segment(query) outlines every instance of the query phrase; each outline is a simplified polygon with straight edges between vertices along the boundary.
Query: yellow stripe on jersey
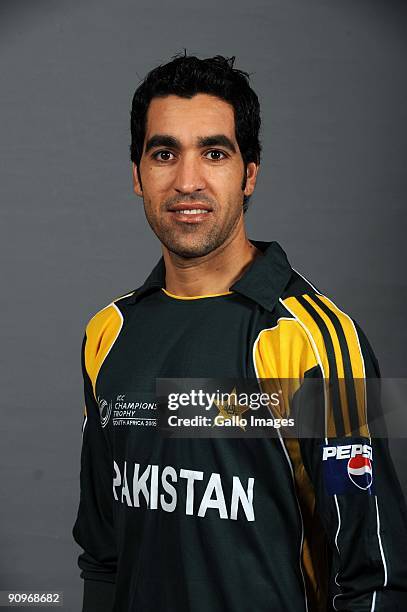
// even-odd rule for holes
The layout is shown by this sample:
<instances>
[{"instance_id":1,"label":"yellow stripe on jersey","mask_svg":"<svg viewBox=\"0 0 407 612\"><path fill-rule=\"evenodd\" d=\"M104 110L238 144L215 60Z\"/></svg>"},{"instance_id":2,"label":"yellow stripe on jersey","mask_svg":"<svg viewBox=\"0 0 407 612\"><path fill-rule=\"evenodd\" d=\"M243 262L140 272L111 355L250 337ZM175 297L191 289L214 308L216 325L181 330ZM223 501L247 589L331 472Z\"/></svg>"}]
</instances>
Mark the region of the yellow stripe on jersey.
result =
<instances>
[{"instance_id":1,"label":"yellow stripe on jersey","mask_svg":"<svg viewBox=\"0 0 407 612\"><path fill-rule=\"evenodd\" d=\"M333 324L329 317L308 294L302 297L313 307L324 322L327 328L331 338L335 354L336 372L339 390L342 415L344 423L345 432L351 432L351 429L345 383L344 385L343 383L345 376L343 360L341 348L337 333Z\"/></svg>"},{"instance_id":2,"label":"yellow stripe on jersey","mask_svg":"<svg viewBox=\"0 0 407 612\"><path fill-rule=\"evenodd\" d=\"M286 448L293 468L297 499L300 506L304 530L304 536L301 559L308 601L310 605L309 611L320 612L326 610L328 580L329 576L329 567L327 555L328 547L327 538L320 519L316 511L315 498L315 490L306 471L302 460L299 439L285 438L283 442Z\"/></svg>"},{"instance_id":3,"label":"yellow stripe on jersey","mask_svg":"<svg viewBox=\"0 0 407 612\"><path fill-rule=\"evenodd\" d=\"M261 383L262 391L271 394L277 392L281 389L282 393L278 407L274 407L274 411L278 411L278 416L283 417L288 416L290 402L295 392L301 384L303 373L315 366L317 362L305 332L295 319L280 318L275 327L261 330L254 344L253 355L254 364L257 372L257 378L262 379Z\"/></svg>"},{"instance_id":4,"label":"yellow stripe on jersey","mask_svg":"<svg viewBox=\"0 0 407 612\"><path fill-rule=\"evenodd\" d=\"M207 294L192 296L182 296L174 294L170 292L166 289L165 288L161 288L164 293L170 297L180 300L195 300L205 298L222 296L231 294L233 293L232 291L228 291L220 293L211 294Z\"/></svg>"},{"instance_id":5,"label":"yellow stripe on jersey","mask_svg":"<svg viewBox=\"0 0 407 612\"><path fill-rule=\"evenodd\" d=\"M363 359L356 331L351 319L341 311L327 298L321 295L304 295L300 297L289 297L282 302L305 328L316 348L323 376L329 383L326 388L327 392L327 437L346 436L369 436L366 420L365 393Z\"/></svg>"},{"instance_id":6,"label":"yellow stripe on jersey","mask_svg":"<svg viewBox=\"0 0 407 612\"><path fill-rule=\"evenodd\" d=\"M279 319L275 327L262 330L257 339L255 345L255 353L256 365L258 372L260 378L302 378L304 372L314 367L317 363L306 334L294 318L290 319Z\"/></svg>"},{"instance_id":7,"label":"yellow stripe on jersey","mask_svg":"<svg viewBox=\"0 0 407 612\"><path fill-rule=\"evenodd\" d=\"M296 297L290 297L283 300L283 303L304 327L310 340L312 339L315 345L319 360L319 364L322 368L324 377L329 379L329 364L327 355L325 349L325 345L321 331L315 321L298 301Z\"/></svg>"},{"instance_id":8,"label":"yellow stripe on jersey","mask_svg":"<svg viewBox=\"0 0 407 612\"><path fill-rule=\"evenodd\" d=\"M94 394L96 398L95 390L97 377L104 360L114 343L121 329L123 321L122 316L114 305L110 304L95 315L89 322L86 328L85 361L86 369L92 384Z\"/></svg>"},{"instance_id":9,"label":"yellow stripe on jersey","mask_svg":"<svg viewBox=\"0 0 407 612\"><path fill-rule=\"evenodd\" d=\"M346 341L347 349L349 353L350 362L356 396L357 405L356 409L359 423L359 435L369 437L370 434L367 422L366 403L365 376L365 371L363 357L356 329L354 324L350 317L344 313L330 300L325 296L321 295L317 297L334 313L341 325Z\"/></svg>"},{"instance_id":10,"label":"yellow stripe on jersey","mask_svg":"<svg viewBox=\"0 0 407 612\"><path fill-rule=\"evenodd\" d=\"M315 320L298 300L296 297L289 297L282 301L286 307L296 318L307 334L309 341L313 348L324 379L329 380L330 374L330 368L328 356L323 335L320 327ZM336 428L333 411L327 409L326 420L326 430L325 432L328 437L336 437ZM326 390L327 405L330 406L330 391L327 383L326 385L325 392Z\"/></svg>"},{"instance_id":11,"label":"yellow stripe on jersey","mask_svg":"<svg viewBox=\"0 0 407 612\"><path fill-rule=\"evenodd\" d=\"M257 376L262 390L270 395L278 386L284 391L278 407L270 407L277 416L289 416L291 399L303 381L304 373L318 365L318 357L307 332L297 319L288 317L279 319L275 327L261 330L254 345L253 358ZM315 510L315 492L301 458L299 439L286 439L283 443L288 453L293 469L296 492L304 527L304 537L301 555L301 559L308 601L313 610L320 612L326 608L327 593L323 586L327 583L328 563L325 554L327 548L325 534Z\"/></svg>"}]
</instances>

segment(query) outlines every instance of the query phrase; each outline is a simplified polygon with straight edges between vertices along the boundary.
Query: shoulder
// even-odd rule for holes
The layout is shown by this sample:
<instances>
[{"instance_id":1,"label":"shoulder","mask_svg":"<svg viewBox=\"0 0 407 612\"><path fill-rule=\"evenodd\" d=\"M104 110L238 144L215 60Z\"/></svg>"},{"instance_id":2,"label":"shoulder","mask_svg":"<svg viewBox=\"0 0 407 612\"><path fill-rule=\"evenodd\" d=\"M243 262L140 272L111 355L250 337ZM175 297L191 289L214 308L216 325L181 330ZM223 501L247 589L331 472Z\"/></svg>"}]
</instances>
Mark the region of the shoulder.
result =
<instances>
[{"instance_id":1,"label":"shoulder","mask_svg":"<svg viewBox=\"0 0 407 612\"><path fill-rule=\"evenodd\" d=\"M282 305L299 323L308 328L310 332L317 332L322 333L325 337L327 330L331 336L335 330L337 336L344 331L354 327L355 323L351 316L340 307L326 294L319 290L305 278L295 271L293 271L293 275L280 300Z\"/></svg>"},{"instance_id":2,"label":"shoulder","mask_svg":"<svg viewBox=\"0 0 407 612\"><path fill-rule=\"evenodd\" d=\"M102 362L118 337L123 326L124 319L123 314L126 303L133 295L135 291L131 291L114 299L95 313L88 321L85 328L84 347L84 360L87 371L91 374L94 370L98 370Z\"/></svg>"},{"instance_id":3,"label":"shoulder","mask_svg":"<svg viewBox=\"0 0 407 612\"><path fill-rule=\"evenodd\" d=\"M364 377L364 365L361 345L365 345L367 340L359 326L349 313L336 303L336 301L318 289L308 280L294 269L292 276L280 300L281 305L289 315L297 322L297 326L305 333L311 346L316 359L325 376L334 375L342 377L348 374L357 377Z\"/></svg>"},{"instance_id":4,"label":"shoulder","mask_svg":"<svg viewBox=\"0 0 407 612\"><path fill-rule=\"evenodd\" d=\"M131 298L135 292L134 290L127 293L116 297L107 304L101 308L94 314L91 317L88 321L85 327L85 331L87 338L100 335L108 329L113 326L121 325L123 321L123 314L122 310L125 306L128 298Z\"/></svg>"}]
</instances>

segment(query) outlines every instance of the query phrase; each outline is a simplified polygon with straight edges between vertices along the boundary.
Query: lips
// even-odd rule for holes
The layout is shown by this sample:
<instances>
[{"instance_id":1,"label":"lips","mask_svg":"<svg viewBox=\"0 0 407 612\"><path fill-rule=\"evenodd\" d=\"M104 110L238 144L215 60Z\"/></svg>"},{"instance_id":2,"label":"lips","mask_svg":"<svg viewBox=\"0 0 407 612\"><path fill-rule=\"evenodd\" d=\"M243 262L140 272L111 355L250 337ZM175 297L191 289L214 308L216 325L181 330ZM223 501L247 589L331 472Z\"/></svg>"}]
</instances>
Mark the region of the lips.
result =
<instances>
[{"instance_id":1,"label":"lips","mask_svg":"<svg viewBox=\"0 0 407 612\"><path fill-rule=\"evenodd\" d=\"M190 215L203 214L208 214L209 212L208 210L202 209L181 209L183 210L172 211L176 214L186 214Z\"/></svg>"},{"instance_id":2,"label":"lips","mask_svg":"<svg viewBox=\"0 0 407 612\"><path fill-rule=\"evenodd\" d=\"M206 203L200 202L195 202L193 203L178 203L171 206L168 209L169 212L181 212L188 211L198 211L196 210L207 212L212 212L212 207ZM195 214L197 213L192 213Z\"/></svg>"},{"instance_id":3,"label":"lips","mask_svg":"<svg viewBox=\"0 0 407 612\"><path fill-rule=\"evenodd\" d=\"M171 206L168 210L168 212L172 213L175 221L192 224L195 223L200 223L207 219L212 211L212 208L208 204L200 202L196 202L192 203L178 203Z\"/></svg>"}]
</instances>

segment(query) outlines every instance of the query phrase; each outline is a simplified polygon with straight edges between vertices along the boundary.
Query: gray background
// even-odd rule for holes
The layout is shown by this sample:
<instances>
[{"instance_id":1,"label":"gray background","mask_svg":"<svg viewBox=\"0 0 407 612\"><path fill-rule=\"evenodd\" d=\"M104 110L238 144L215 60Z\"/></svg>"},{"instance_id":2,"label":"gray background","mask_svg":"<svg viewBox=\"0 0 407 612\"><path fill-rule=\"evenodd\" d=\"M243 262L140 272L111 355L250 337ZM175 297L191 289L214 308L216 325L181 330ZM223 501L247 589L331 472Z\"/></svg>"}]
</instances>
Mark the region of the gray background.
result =
<instances>
[{"instance_id":1,"label":"gray background","mask_svg":"<svg viewBox=\"0 0 407 612\"><path fill-rule=\"evenodd\" d=\"M406 376L405 349L407 337L404 315L406 296L405 263L406 135L406 8L394 1L251 0L198 2L92 1L3 0L0 10L1 89L0 106L2 325L0 480L0 588L57 589L65 591L65 610L78 611L83 590L75 560L79 552L71 537L79 495L78 477L83 404L80 365L80 347L86 321L113 298L138 287L160 255L159 245L145 221L141 201L132 194L128 152L130 100L136 86L147 71L186 47L189 53L237 55L236 66L248 71L262 104L264 153L258 186L247 219L250 238L280 241L292 264L360 322L378 355L384 376ZM393 442L394 457L405 491L407 487L406 441Z\"/></svg>"}]
</instances>

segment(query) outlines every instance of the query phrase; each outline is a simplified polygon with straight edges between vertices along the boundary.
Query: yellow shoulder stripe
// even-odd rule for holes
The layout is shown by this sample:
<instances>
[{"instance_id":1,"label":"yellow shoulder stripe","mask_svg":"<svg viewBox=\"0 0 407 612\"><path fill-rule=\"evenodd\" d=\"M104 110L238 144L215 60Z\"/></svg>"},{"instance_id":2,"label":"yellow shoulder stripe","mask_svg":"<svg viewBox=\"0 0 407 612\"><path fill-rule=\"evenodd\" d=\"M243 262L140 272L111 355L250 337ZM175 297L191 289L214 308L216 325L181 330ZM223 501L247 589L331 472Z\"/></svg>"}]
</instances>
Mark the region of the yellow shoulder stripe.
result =
<instances>
[{"instance_id":1,"label":"yellow shoulder stripe","mask_svg":"<svg viewBox=\"0 0 407 612\"><path fill-rule=\"evenodd\" d=\"M364 371L364 364L358 337L353 321L325 296L321 295L304 295L300 297L290 297L283 302L291 313L303 324L316 347L323 377L329 382L327 432L327 437L356 435L369 436L366 418Z\"/></svg>"},{"instance_id":2,"label":"yellow shoulder stripe","mask_svg":"<svg viewBox=\"0 0 407 612\"><path fill-rule=\"evenodd\" d=\"M107 306L96 314L89 322L86 328L85 361L86 369L92 383L93 391L96 398L96 380L101 367L106 357L118 336L122 327L123 321L122 315L113 303Z\"/></svg>"},{"instance_id":3,"label":"yellow shoulder stripe","mask_svg":"<svg viewBox=\"0 0 407 612\"><path fill-rule=\"evenodd\" d=\"M295 297L290 297L283 300L283 303L304 327L307 333L308 337L311 337L315 345L319 362L325 378L329 378L329 364L326 353L323 336L318 326L313 319Z\"/></svg>"},{"instance_id":4,"label":"yellow shoulder stripe","mask_svg":"<svg viewBox=\"0 0 407 612\"><path fill-rule=\"evenodd\" d=\"M259 378L302 378L303 373L317 364L316 360L307 338L304 330L300 327L295 319L280 319L275 327L261 330L255 344L254 356Z\"/></svg>"},{"instance_id":5,"label":"yellow shoulder stripe","mask_svg":"<svg viewBox=\"0 0 407 612\"><path fill-rule=\"evenodd\" d=\"M263 391L269 394L277 392L281 393L277 416L284 417L289 416L291 399L301 384L304 372L318 364L307 336L303 329L294 318L280 318L274 327L261 330L254 344L253 353L254 366L258 376Z\"/></svg>"},{"instance_id":6,"label":"yellow shoulder stripe","mask_svg":"<svg viewBox=\"0 0 407 612\"><path fill-rule=\"evenodd\" d=\"M352 378L353 386L355 395L356 405L352 408L351 402L348 408L349 414L353 410L359 423L359 435L369 437L370 434L367 423L365 385L365 371L363 358L358 336L353 322L350 317L343 312L326 296L320 295L318 297L333 314L337 317L344 335L345 340L342 347L347 352L346 359L349 365L349 372L344 371L342 360L341 361L342 368L338 375L344 379L348 378ZM343 382L339 388L344 391L346 386ZM350 425L346 431L350 435L352 428Z\"/></svg>"}]
</instances>

